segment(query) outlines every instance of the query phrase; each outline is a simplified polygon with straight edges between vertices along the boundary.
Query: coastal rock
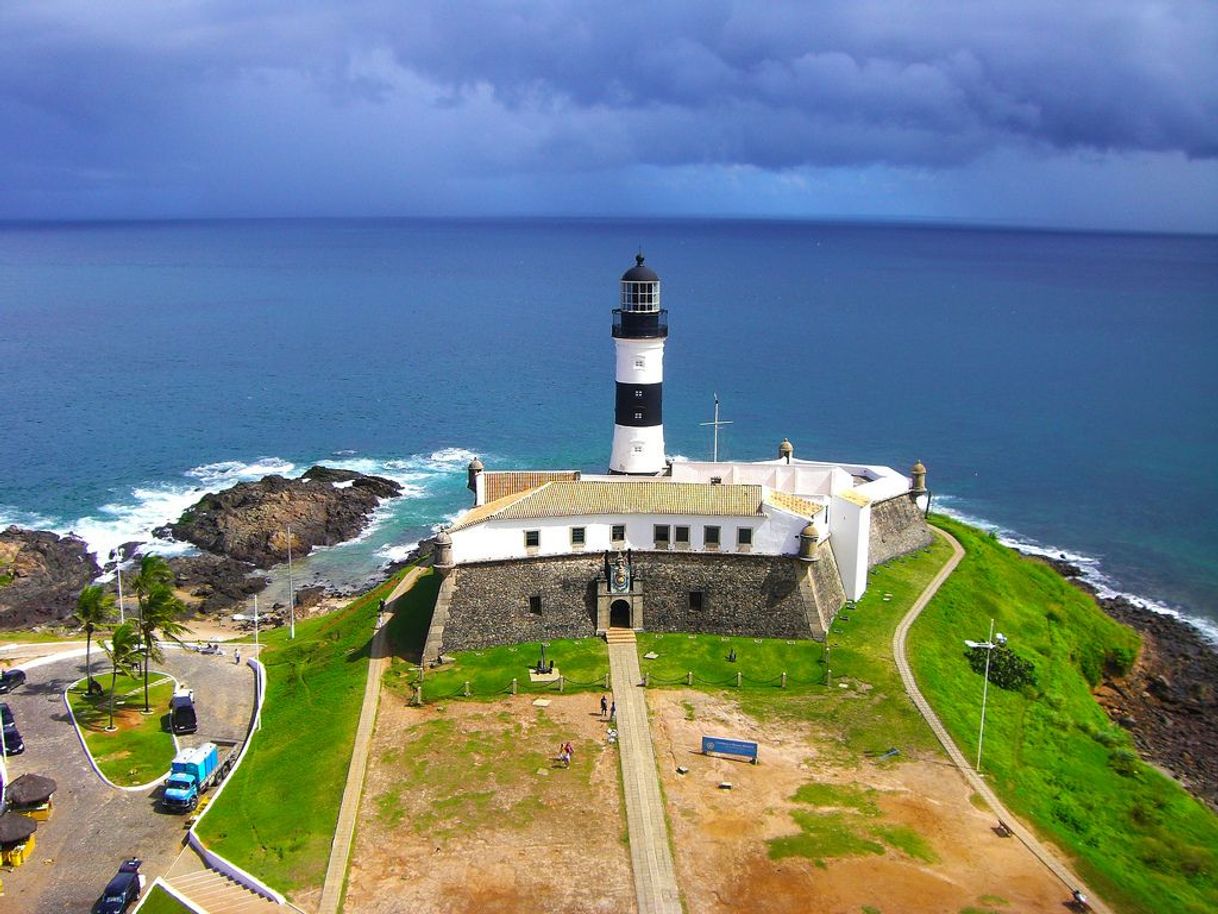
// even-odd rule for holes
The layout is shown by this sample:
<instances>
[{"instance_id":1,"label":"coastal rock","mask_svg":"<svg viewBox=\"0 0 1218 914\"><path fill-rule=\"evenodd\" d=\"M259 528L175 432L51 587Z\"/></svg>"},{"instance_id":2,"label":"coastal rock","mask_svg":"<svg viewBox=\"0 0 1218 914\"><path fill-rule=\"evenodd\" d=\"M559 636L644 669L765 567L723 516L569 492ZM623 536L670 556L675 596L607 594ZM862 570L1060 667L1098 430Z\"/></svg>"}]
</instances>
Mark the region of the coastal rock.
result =
<instances>
[{"instance_id":1,"label":"coastal rock","mask_svg":"<svg viewBox=\"0 0 1218 914\"><path fill-rule=\"evenodd\" d=\"M49 531L33 531L11 526L0 533L0 627L10 629L64 620L72 615L80 591L102 572L84 540L71 535L61 537Z\"/></svg>"},{"instance_id":2,"label":"coastal rock","mask_svg":"<svg viewBox=\"0 0 1218 914\"><path fill-rule=\"evenodd\" d=\"M307 555L314 547L336 545L361 533L380 500L401 495L401 485L389 479L315 465L296 480L272 474L256 482L240 483L219 493L206 495L175 522L153 532L194 544L204 550L265 569L286 561L288 553L287 529L291 527L291 549L294 556Z\"/></svg>"},{"instance_id":3,"label":"coastal rock","mask_svg":"<svg viewBox=\"0 0 1218 914\"><path fill-rule=\"evenodd\" d=\"M195 611L206 614L218 613L242 606L254 595L265 589L269 582L264 576L252 574L253 568L250 564L223 556L205 554L192 556L171 558L168 563L174 572L177 588L182 591L186 601Z\"/></svg>"},{"instance_id":4,"label":"coastal rock","mask_svg":"<svg viewBox=\"0 0 1218 914\"><path fill-rule=\"evenodd\" d=\"M1196 629L1176 617L1156 612L1123 597L1103 597L1080 577L1081 570L1068 562L1051 559L1047 561L1074 584L1094 596L1098 605L1110 616L1140 632L1144 646L1133 669L1124 677L1104 681L1094 694L1111 719L1129 731L1143 756L1171 773L1196 796L1218 811L1218 662L1218 654Z\"/></svg>"}]
</instances>

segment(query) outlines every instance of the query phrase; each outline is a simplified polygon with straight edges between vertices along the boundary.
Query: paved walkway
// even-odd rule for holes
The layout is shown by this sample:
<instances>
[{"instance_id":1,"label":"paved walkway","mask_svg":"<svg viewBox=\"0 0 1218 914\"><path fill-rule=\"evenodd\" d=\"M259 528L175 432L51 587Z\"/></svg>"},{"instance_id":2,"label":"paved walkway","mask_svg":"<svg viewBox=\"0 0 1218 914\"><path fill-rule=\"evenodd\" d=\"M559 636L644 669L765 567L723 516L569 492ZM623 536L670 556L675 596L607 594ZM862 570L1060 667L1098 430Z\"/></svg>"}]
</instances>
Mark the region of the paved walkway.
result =
<instances>
[{"instance_id":1,"label":"paved walkway","mask_svg":"<svg viewBox=\"0 0 1218 914\"><path fill-rule=\"evenodd\" d=\"M364 697L347 778L318 909L319 914L337 914L342 897L357 815L365 777L372 734L378 706L381 682L389 661L385 624L392 616L378 616L377 627L373 638ZM427 568L417 567L408 573L392 594L393 600L409 589Z\"/></svg>"},{"instance_id":2,"label":"paved walkway","mask_svg":"<svg viewBox=\"0 0 1218 914\"><path fill-rule=\"evenodd\" d=\"M608 647L613 687L632 864L640 914L681 914L682 910L671 854L664 806L662 802L644 692L639 685L642 678L638 661L636 644L632 641L623 643L610 643Z\"/></svg>"},{"instance_id":3,"label":"paved walkway","mask_svg":"<svg viewBox=\"0 0 1218 914\"><path fill-rule=\"evenodd\" d=\"M953 551L953 556L928 585L899 624L893 636L893 651L895 660L906 690L913 702L945 749L950 758L973 789L983 798L1000 821L1051 871L1061 880L1068 892L1078 888L1087 895L1093 910L1101 914L1113 914L1085 885L1080 878L1062 863L1060 859L1023 826L1001 802L981 776L966 760L918 688L906 656L905 643L908 631L942 584L965 556L965 551L953 536L933 526L933 532L948 542Z\"/></svg>"}]
</instances>

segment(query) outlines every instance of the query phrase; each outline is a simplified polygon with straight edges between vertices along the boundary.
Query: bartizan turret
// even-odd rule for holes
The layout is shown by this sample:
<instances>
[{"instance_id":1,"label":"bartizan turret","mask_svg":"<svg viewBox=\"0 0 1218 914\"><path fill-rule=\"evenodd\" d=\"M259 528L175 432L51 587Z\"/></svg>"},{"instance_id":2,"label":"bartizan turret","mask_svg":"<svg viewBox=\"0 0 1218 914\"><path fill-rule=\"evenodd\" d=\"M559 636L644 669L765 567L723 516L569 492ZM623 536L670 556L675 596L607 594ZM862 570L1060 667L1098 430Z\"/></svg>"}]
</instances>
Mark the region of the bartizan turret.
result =
<instances>
[{"instance_id":1,"label":"bartizan turret","mask_svg":"<svg viewBox=\"0 0 1218 914\"><path fill-rule=\"evenodd\" d=\"M481 460L475 456L468 465L467 470L467 488L474 493L474 506L481 505L483 500L481 491L482 485L482 475L484 471L484 466Z\"/></svg>"},{"instance_id":2,"label":"bartizan turret","mask_svg":"<svg viewBox=\"0 0 1218 914\"><path fill-rule=\"evenodd\" d=\"M436 535L434 539L433 566L437 573L444 577L455 567L453 556L453 544L452 537L445 529L441 529Z\"/></svg>"},{"instance_id":3,"label":"bartizan turret","mask_svg":"<svg viewBox=\"0 0 1218 914\"><path fill-rule=\"evenodd\" d=\"M789 440L784 437L778 448L778 455L779 459L790 465L793 455L793 446Z\"/></svg>"}]
</instances>

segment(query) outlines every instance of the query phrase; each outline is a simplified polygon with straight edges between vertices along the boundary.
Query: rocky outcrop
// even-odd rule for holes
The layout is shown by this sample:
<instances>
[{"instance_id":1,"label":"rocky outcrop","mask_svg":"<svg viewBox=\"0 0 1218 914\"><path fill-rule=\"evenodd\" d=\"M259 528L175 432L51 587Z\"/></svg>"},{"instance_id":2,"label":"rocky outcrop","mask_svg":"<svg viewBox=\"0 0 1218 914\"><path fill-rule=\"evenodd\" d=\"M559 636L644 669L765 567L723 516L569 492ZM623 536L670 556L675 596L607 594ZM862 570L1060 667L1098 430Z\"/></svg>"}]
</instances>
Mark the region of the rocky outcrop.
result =
<instances>
[{"instance_id":1,"label":"rocky outcrop","mask_svg":"<svg viewBox=\"0 0 1218 914\"><path fill-rule=\"evenodd\" d=\"M401 485L389 479L315 465L296 480L272 474L256 482L241 483L219 493L206 495L172 524L154 531L158 536L167 536L191 543L207 551L265 568L287 561L288 531L290 527L292 555L303 556L318 546L335 545L359 535L380 501L401 494Z\"/></svg>"},{"instance_id":2,"label":"rocky outcrop","mask_svg":"<svg viewBox=\"0 0 1218 914\"><path fill-rule=\"evenodd\" d=\"M61 537L52 532L26 530L11 526L0 533L0 627L10 629L61 621L71 616L80 591L101 573L96 559L84 541L71 535Z\"/></svg>"},{"instance_id":3,"label":"rocky outcrop","mask_svg":"<svg viewBox=\"0 0 1218 914\"><path fill-rule=\"evenodd\" d=\"M1194 794L1218 811L1218 655L1195 628L1174 617L1155 612L1122 597L1101 597L1080 577L1081 569L1064 560L1045 560L1073 583L1092 594L1102 609L1110 616L1140 632L1144 644L1133 670L1121 677L1108 676L1094 692L1112 720L1129 730L1143 756L1169 771Z\"/></svg>"},{"instance_id":4,"label":"rocky outcrop","mask_svg":"<svg viewBox=\"0 0 1218 914\"><path fill-rule=\"evenodd\" d=\"M192 610L206 614L220 612L245 605L248 599L268 587L268 579L260 575L251 575L252 565L228 557L206 554L172 558L167 561L174 572L176 587L184 593Z\"/></svg>"}]
</instances>

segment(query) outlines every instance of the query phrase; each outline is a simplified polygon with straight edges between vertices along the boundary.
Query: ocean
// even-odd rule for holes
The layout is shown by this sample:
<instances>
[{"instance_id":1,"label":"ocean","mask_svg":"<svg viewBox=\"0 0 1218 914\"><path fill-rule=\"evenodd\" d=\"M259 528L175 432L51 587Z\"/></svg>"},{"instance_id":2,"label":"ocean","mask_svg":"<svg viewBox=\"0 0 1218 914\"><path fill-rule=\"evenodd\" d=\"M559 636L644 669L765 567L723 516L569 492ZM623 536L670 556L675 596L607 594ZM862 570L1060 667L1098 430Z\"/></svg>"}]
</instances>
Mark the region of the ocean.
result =
<instances>
[{"instance_id":1,"label":"ocean","mask_svg":"<svg viewBox=\"0 0 1218 914\"><path fill-rule=\"evenodd\" d=\"M1010 542L1074 559L1097 585L1184 615L1218 639L1218 237L1077 233L957 226L767 221L534 219L0 224L0 523L77 532L101 554L175 517L204 493L271 472L298 474L317 461L392 477L406 485L406 497L384 504L364 537L299 561L295 577L355 588L469 504L463 467L475 453L491 468L538 466L604 470L612 433L614 387L610 322L620 276L641 248L660 277L670 325L665 364L665 434L670 454L708 459L713 396L722 403L721 456L732 459L768 459L785 435L799 457L926 467L935 506L991 529Z\"/></svg>"}]
</instances>

